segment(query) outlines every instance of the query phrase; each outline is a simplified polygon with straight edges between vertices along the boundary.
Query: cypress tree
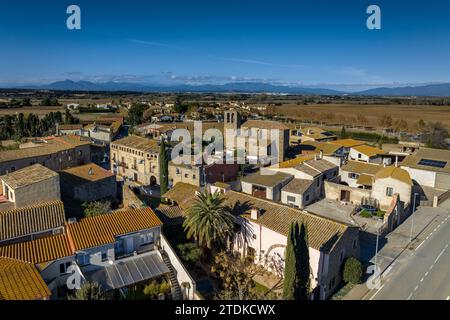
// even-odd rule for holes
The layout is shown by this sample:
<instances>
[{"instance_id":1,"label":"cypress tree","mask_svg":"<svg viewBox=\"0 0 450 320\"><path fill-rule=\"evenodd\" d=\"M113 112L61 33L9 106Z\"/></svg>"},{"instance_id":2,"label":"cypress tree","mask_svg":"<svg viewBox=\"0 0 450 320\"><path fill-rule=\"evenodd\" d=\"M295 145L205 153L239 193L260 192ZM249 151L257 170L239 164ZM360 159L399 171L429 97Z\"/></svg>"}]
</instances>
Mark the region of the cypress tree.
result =
<instances>
[{"instance_id":1,"label":"cypress tree","mask_svg":"<svg viewBox=\"0 0 450 320\"><path fill-rule=\"evenodd\" d=\"M284 271L283 292L283 300L296 300L296 293L299 282L297 271L297 255L298 223L292 223L290 229L289 236L288 234L287 244L285 252L285 267Z\"/></svg>"},{"instance_id":2,"label":"cypress tree","mask_svg":"<svg viewBox=\"0 0 450 320\"><path fill-rule=\"evenodd\" d=\"M310 295L311 290L310 283L310 268L309 249L307 233L307 229L306 225L302 223L298 240L297 241L297 248L298 252L297 257L298 267L297 272L299 280L299 284L296 296L297 296L297 300L308 300Z\"/></svg>"},{"instance_id":3,"label":"cypress tree","mask_svg":"<svg viewBox=\"0 0 450 320\"><path fill-rule=\"evenodd\" d=\"M346 131L345 126L342 126L341 132L340 134L340 138L343 139L347 138L348 137Z\"/></svg>"},{"instance_id":4,"label":"cypress tree","mask_svg":"<svg viewBox=\"0 0 450 320\"><path fill-rule=\"evenodd\" d=\"M160 179L160 194L162 195L167 192L168 188L168 160L166 152L166 146L165 142L162 138L161 140L159 158Z\"/></svg>"}]
</instances>

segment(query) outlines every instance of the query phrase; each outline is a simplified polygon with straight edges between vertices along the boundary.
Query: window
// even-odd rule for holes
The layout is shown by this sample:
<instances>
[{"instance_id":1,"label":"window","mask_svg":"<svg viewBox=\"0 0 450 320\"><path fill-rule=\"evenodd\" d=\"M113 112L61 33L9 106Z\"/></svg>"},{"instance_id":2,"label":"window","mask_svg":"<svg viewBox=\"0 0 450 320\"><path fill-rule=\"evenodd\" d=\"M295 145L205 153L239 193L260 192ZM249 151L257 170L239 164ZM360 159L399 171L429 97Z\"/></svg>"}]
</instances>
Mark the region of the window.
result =
<instances>
[{"instance_id":1,"label":"window","mask_svg":"<svg viewBox=\"0 0 450 320\"><path fill-rule=\"evenodd\" d=\"M296 197L292 196L287 196L287 201L290 202L296 202Z\"/></svg>"},{"instance_id":2,"label":"window","mask_svg":"<svg viewBox=\"0 0 450 320\"><path fill-rule=\"evenodd\" d=\"M348 173L348 177L351 179L357 179L359 178L359 174L353 173Z\"/></svg>"},{"instance_id":3,"label":"window","mask_svg":"<svg viewBox=\"0 0 450 320\"><path fill-rule=\"evenodd\" d=\"M71 262L67 262L65 263L61 263L59 267L60 267L60 274L64 274L67 273L67 269L71 266L72 263Z\"/></svg>"},{"instance_id":4,"label":"window","mask_svg":"<svg viewBox=\"0 0 450 320\"><path fill-rule=\"evenodd\" d=\"M108 261L108 256L107 252L102 252L101 255L102 262Z\"/></svg>"},{"instance_id":5,"label":"window","mask_svg":"<svg viewBox=\"0 0 450 320\"><path fill-rule=\"evenodd\" d=\"M196 179L196 175L194 173L192 178L195 179Z\"/></svg>"},{"instance_id":6,"label":"window","mask_svg":"<svg viewBox=\"0 0 450 320\"><path fill-rule=\"evenodd\" d=\"M362 158L362 154L360 153L358 153L358 159L361 159Z\"/></svg>"},{"instance_id":7,"label":"window","mask_svg":"<svg viewBox=\"0 0 450 320\"><path fill-rule=\"evenodd\" d=\"M310 199L310 195L308 195L310 194L306 195L305 200L307 203Z\"/></svg>"},{"instance_id":8,"label":"window","mask_svg":"<svg viewBox=\"0 0 450 320\"><path fill-rule=\"evenodd\" d=\"M393 195L394 191L392 187L387 187L386 190L386 196L390 196L389 197Z\"/></svg>"},{"instance_id":9,"label":"window","mask_svg":"<svg viewBox=\"0 0 450 320\"><path fill-rule=\"evenodd\" d=\"M81 266L85 266L90 264L90 255L85 253L84 253L77 256L78 264Z\"/></svg>"},{"instance_id":10,"label":"window","mask_svg":"<svg viewBox=\"0 0 450 320\"><path fill-rule=\"evenodd\" d=\"M154 233L152 232L153 233L143 234L140 237L141 245L146 245L155 243L154 242Z\"/></svg>"},{"instance_id":11,"label":"window","mask_svg":"<svg viewBox=\"0 0 450 320\"><path fill-rule=\"evenodd\" d=\"M189 178L189 175L187 173L183 176L185 176L185 178Z\"/></svg>"},{"instance_id":12,"label":"window","mask_svg":"<svg viewBox=\"0 0 450 320\"><path fill-rule=\"evenodd\" d=\"M257 238L256 234L253 234L252 237L255 241Z\"/></svg>"}]
</instances>

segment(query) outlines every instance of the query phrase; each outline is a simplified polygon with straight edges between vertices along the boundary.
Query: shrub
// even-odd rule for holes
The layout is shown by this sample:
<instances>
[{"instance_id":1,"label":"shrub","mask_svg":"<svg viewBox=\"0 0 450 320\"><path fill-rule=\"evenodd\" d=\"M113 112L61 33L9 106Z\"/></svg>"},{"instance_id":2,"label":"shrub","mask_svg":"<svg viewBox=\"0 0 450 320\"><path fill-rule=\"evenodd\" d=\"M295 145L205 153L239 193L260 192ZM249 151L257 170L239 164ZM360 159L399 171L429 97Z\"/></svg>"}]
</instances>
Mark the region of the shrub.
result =
<instances>
[{"instance_id":1,"label":"shrub","mask_svg":"<svg viewBox=\"0 0 450 320\"><path fill-rule=\"evenodd\" d=\"M363 275L362 265L360 261L355 258L350 258L346 260L344 267L343 278L346 283L358 284L362 282L362 273Z\"/></svg>"}]
</instances>

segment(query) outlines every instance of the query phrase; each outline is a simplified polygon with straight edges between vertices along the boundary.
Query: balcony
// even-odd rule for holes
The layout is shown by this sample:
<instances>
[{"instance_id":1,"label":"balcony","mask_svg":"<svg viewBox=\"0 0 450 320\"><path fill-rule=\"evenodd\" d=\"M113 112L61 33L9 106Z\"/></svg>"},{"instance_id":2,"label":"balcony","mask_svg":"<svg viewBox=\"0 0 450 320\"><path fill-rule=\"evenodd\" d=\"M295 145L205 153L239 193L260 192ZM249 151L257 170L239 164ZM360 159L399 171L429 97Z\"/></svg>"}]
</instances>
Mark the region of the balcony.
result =
<instances>
[{"instance_id":1,"label":"balcony","mask_svg":"<svg viewBox=\"0 0 450 320\"><path fill-rule=\"evenodd\" d=\"M125 162L119 162L118 164L118 168L119 167L126 169L129 169L128 163L127 165Z\"/></svg>"}]
</instances>

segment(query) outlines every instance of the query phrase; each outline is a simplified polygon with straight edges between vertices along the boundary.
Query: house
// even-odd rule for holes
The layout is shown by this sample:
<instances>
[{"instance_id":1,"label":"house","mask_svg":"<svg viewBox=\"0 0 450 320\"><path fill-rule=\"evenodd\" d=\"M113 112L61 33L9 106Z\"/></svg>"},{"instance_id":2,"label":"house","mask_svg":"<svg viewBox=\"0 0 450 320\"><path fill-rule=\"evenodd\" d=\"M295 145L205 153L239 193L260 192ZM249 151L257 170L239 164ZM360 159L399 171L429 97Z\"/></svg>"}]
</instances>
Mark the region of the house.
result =
<instances>
[{"instance_id":1,"label":"house","mask_svg":"<svg viewBox=\"0 0 450 320\"><path fill-rule=\"evenodd\" d=\"M67 279L72 274L69 268L71 266L76 267L74 254L70 245L70 241L67 234L58 234L23 242L0 246L0 257L4 257L27 263L35 266L45 284L50 291L53 298L65 297L67 292Z\"/></svg>"},{"instance_id":2,"label":"house","mask_svg":"<svg viewBox=\"0 0 450 320\"><path fill-rule=\"evenodd\" d=\"M8 258L0 257L0 300L49 300L51 293L35 266L30 263Z\"/></svg>"},{"instance_id":3,"label":"house","mask_svg":"<svg viewBox=\"0 0 450 320\"><path fill-rule=\"evenodd\" d=\"M65 135L67 136L38 138L21 145L19 150L0 151L0 174L3 175L38 163L54 171L64 170L66 168L84 164L91 161L91 143L89 139L75 135Z\"/></svg>"},{"instance_id":4,"label":"house","mask_svg":"<svg viewBox=\"0 0 450 320\"><path fill-rule=\"evenodd\" d=\"M236 180L239 169L239 164L214 163L208 164L187 164L181 163L176 165L174 161L170 161L168 165L169 179L169 186L173 186L179 182L182 182L201 187L218 181L225 182Z\"/></svg>"},{"instance_id":5,"label":"house","mask_svg":"<svg viewBox=\"0 0 450 320\"><path fill-rule=\"evenodd\" d=\"M118 134L120 130L121 126L120 122L116 121L109 125L107 124L91 124L84 126L82 130L81 135L89 138L93 141L97 143L103 143L109 145L115 138Z\"/></svg>"},{"instance_id":6,"label":"house","mask_svg":"<svg viewBox=\"0 0 450 320\"><path fill-rule=\"evenodd\" d=\"M102 168L95 164L92 163L64 170L60 172L61 190L63 199L75 199L84 202L89 202L107 198L115 198L117 193L117 187L116 178L114 174Z\"/></svg>"},{"instance_id":7,"label":"house","mask_svg":"<svg viewBox=\"0 0 450 320\"><path fill-rule=\"evenodd\" d=\"M340 139L332 141L329 142L332 144L334 144L344 148L344 153L348 155L348 154L350 151L350 149L359 146L364 145L367 143L366 142L353 139L349 138L345 139Z\"/></svg>"},{"instance_id":8,"label":"house","mask_svg":"<svg viewBox=\"0 0 450 320\"><path fill-rule=\"evenodd\" d=\"M335 134L317 127L306 127L297 125L290 131L290 135L289 139L291 144L299 144L303 143L307 141L311 141L324 142L336 140L337 136Z\"/></svg>"},{"instance_id":9,"label":"house","mask_svg":"<svg viewBox=\"0 0 450 320\"><path fill-rule=\"evenodd\" d=\"M68 125L60 124L56 124L56 134L57 136L68 135L76 135L80 136L82 135L83 125L81 124L72 124Z\"/></svg>"},{"instance_id":10,"label":"house","mask_svg":"<svg viewBox=\"0 0 450 320\"><path fill-rule=\"evenodd\" d=\"M315 297L325 299L334 292L341 280L341 273L344 262L349 257L359 257L359 233L358 229L332 220L316 216L280 203L260 198L245 193L233 191L224 185L210 187L209 193L219 189L225 200L224 205L229 208L240 228L233 245L235 250L261 264L280 277L284 271L284 253L287 242L287 235L292 222L305 222L308 227L310 262L312 274L311 282ZM199 191L189 188L189 185L180 183L163 196L177 201L172 201L172 210L182 211L186 212L195 200L196 195Z\"/></svg>"},{"instance_id":11,"label":"house","mask_svg":"<svg viewBox=\"0 0 450 320\"><path fill-rule=\"evenodd\" d=\"M413 180L422 186L424 186L442 190L450 190L450 151L446 150L427 148L420 148L415 154L407 156L400 164L401 168L409 172L410 175Z\"/></svg>"},{"instance_id":12,"label":"house","mask_svg":"<svg viewBox=\"0 0 450 320\"><path fill-rule=\"evenodd\" d=\"M50 202L36 204L28 207L2 212L0 212L0 245L25 241L40 238L51 235L63 233L64 229L65 217L64 204L60 201L54 201Z\"/></svg>"},{"instance_id":13,"label":"house","mask_svg":"<svg viewBox=\"0 0 450 320\"><path fill-rule=\"evenodd\" d=\"M56 200L60 200L60 182L58 173L55 172L39 164L36 164L13 172L0 177L0 183L2 184L3 196L3 200L9 202L15 209L25 207L36 203ZM2 208L2 204L0 204L0 211Z\"/></svg>"},{"instance_id":14,"label":"house","mask_svg":"<svg viewBox=\"0 0 450 320\"><path fill-rule=\"evenodd\" d=\"M254 262L262 265L280 277L284 273L285 251L289 229L293 222L303 223L307 225L311 275L311 285L314 297L318 299L326 299L335 291L342 278L342 268L346 259L350 257L359 257L359 246L358 229L353 227L307 213L288 206L234 191L228 191L225 195L227 205L232 209L232 213L237 217L237 221L240 226L240 231L234 243L234 249L243 255L254 260Z\"/></svg>"},{"instance_id":15,"label":"house","mask_svg":"<svg viewBox=\"0 0 450 320\"><path fill-rule=\"evenodd\" d=\"M383 168L383 166L379 164L356 161L350 160L341 166L340 171L341 182L351 187L360 188L371 189L373 182L373 177L377 172Z\"/></svg>"},{"instance_id":16,"label":"house","mask_svg":"<svg viewBox=\"0 0 450 320\"><path fill-rule=\"evenodd\" d=\"M71 244L74 249L76 262L86 280L99 283L105 291L119 290L123 293L128 287L153 278L169 274L170 270L164 261L161 253L157 248L161 246L162 239L161 231L162 223L150 208L117 211L99 216L82 219L78 222L68 224L67 232L71 240Z\"/></svg>"},{"instance_id":17,"label":"house","mask_svg":"<svg viewBox=\"0 0 450 320\"><path fill-rule=\"evenodd\" d=\"M383 163L387 165L391 165L391 158L384 155L386 155L385 151L371 146L365 145L358 145L360 146L351 147L348 157L349 160L361 161L369 163L379 163L377 164Z\"/></svg>"},{"instance_id":18,"label":"house","mask_svg":"<svg viewBox=\"0 0 450 320\"><path fill-rule=\"evenodd\" d=\"M365 168L358 162L354 162L349 165L353 167L353 173L360 169L365 169L365 173L361 173L357 181L350 186L334 183L326 183L325 188L326 198L332 200L351 203L355 205L369 205L377 209L386 210L391 206L395 197L398 197L400 202L402 202L402 208L409 210L408 206L410 205L413 185L410 175L407 171L399 167L394 166L366 167L374 165L365 164Z\"/></svg>"},{"instance_id":19,"label":"house","mask_svg":"<svg viewBox=\"0 0 450 320\"><path fill-rule=\"evenodd\" d=\"M293 176L287 173L273 171L263 170L263 169L258 172L244 177L241 180L241 184L242 192L252 195L256 197L278 201L281 199L281 191L283 187L289 183L293 178Z\"/></svg>"},{"instance_id":20,"label":"house","mask_svg":"<svg viewBox=\"0 0 450 320\"><path fill-rule=\"evenodd\" d=\"M225 111L223 128L224 132L224 145L227 152L234 155L235 151L241 156L245 155L246 158L254 161L279 163L284 161L289 144L289 128L282 123L276 121L262 120L248 120L244 123L241 123L240 114L234 109ZM268 130L266 142L267 146L258 141L263 137L262 130ZM245 144L241 147L237 142L245 137ZM271 137L272 130L276 132L278 136ZM249 137L257 140L255 144L250 141ZM256 156L251 154L251 150L255 150ZM266 155L266 157L259 156Z\"/></svg>"},{"instance_id":21,"label":"house","mask_svg":"<svg viewBox=\"0 0 450 320\"><path fill-rule=\"evenodd\" d=\"M381 169L374 175L374 179L371 196L379 201L379 207L385 211L391 204L394 196L397 193L406 208L410 203L413 185L409 172L397 166L389 166Z\"/></svg>"},{"instance_id":22,"label":"house","mask_svg":"<svg viewBox=\"0 0 450 320\"><path fill-rule=\"evenodd\" d=\"M293 207L302 209L306 206L313 202L317 199L315 184L313 180L293 178L287 185L282 188L281 193L281 202L288 205Z\"/></svg>"},{"instance_id":23,"label":"house","mask_svg":"<svg viewBox=\"0 0 450 320\"><path fill-rule=\"evenodd\" d=\"M119 140L114 141L111 145L111 170L116 175L141 184L145 186L159 184L159 148L158 141L131 135Z\"/></svg>"}]
</instances>

